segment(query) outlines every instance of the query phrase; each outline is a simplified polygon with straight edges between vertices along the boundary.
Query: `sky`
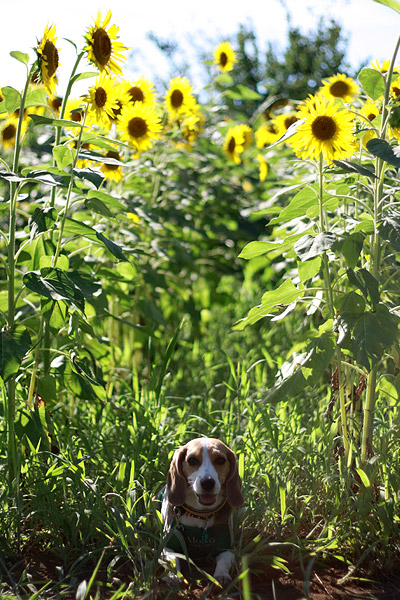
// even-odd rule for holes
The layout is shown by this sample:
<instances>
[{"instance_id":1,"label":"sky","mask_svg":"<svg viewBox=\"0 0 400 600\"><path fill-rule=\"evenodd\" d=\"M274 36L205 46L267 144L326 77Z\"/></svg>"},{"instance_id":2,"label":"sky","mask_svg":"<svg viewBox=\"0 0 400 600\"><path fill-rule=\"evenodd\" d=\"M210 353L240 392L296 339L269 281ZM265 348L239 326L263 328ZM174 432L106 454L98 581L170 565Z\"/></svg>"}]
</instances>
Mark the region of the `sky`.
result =
<instances>
[{"instance_id":1,"label":"sky","mask_svg":"<svg viewBox=\"0 0 400 600\"><path fill-rule=\"evenodd\" d=\"M328 21L331 16L342 25L343 30L349 41L347 57L353 68L370 59L384 60L391 57L400 32L400 14L373 0L229 0L204 0L194 2L190 0L140 0L114 0L110 2L87 0L61 2L46 0L34 3L30 0L2 0L2 33L0 37L0 62L1 68L0 87L8 85L22 89L26 76L25 67L10 56L10 51L16 50L27 53L34 59L34 48L41 37L47 23L55 23L60 58L58 94L62 95L75 59L75 50L64 38L72 40L80 49L83 44L83 36L100 9L103 18L111 7L112 13L111 22L119 27L120 41L130 48L127 65L124 69L124 76L133 77L141 75L151 78L166 75L169 64L146 35L151 31L164 40L177 40L183 46L186 60L196 62L194 46L209 48L209 40L222 41L237 31L240 23L252 24L257 34L260 50L265 50L269 41L278 49L285 49L288 26L286 16L288 10L292 25L298 27L304 33L315 27L321 15ZM87 86L87 81L76 84ZM87 66L82 65L82 71L87 70Z\"/></svg>"}]
</instances>

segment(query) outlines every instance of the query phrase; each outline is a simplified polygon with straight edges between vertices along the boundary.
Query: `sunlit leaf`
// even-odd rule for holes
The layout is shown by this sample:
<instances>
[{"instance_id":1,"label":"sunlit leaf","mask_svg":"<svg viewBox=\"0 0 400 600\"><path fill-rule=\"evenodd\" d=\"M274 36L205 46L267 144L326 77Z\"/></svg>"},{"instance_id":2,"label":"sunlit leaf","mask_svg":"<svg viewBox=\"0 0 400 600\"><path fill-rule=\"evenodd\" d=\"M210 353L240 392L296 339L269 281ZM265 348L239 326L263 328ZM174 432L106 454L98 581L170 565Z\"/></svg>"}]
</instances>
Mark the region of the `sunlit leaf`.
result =
<instances>
[{"instance_id":1,"label":"sunlit leaf","mask_svg":"<svg viewBox=\"0 0 400 600\"><path fill-rule=\"evenodd\" d=\"M4 101L7 112L10 114L12 113L20 107L21 99L21 94L15 89L9 86L1 87L2 94L4 98Z\"/></svg>"},{"instance_id":2,"label":"sunlit leaf","mask_svg":"<svg viewBox=\"0 0 400 600\"><path fill-rule=\"evenodd\" d=\"M83 313L85 308L84 297L82 293L71 280L65 272L56 268L43 269L41 272L29 272L24 275L23 280L24 284L32 291L40 295L53 300L62 300L68 303L77 306Z\"/></svg>"},{"instance_id":3,"label":"sunlit leaf","mask_svg":"<svg viewBox=\"0 0 400 600\"><path fill-rule=\"evenodd\" d=\"M381 72L375 69L366 67L362 69L358 76L361 85L366 93L374 100L378 99L384 92L385 86L385 80Z\"/></svg>"},{"instance_id":4,"label":"sunlit leaf","mask_svg":"<svg viewBox=\"0 0 400 600\"><path fill-rule=\"evenodd\" d=\"M22 63L26 66L28 66L29 62L29 55L26 53L25 53L18 51L11 51L10 54L10 56Z\"/></svg>"},{"instance_id":5,"label":"sunlit leaf","mask_svg":"<svg viewBox=\"0 0 400 600\"><path fill-rule=\"evenodd\" d=\"M392 146L386 141L381 139L373 138L366 143L367 149L375 156L400 169L400 157L395 152Z\"/></svg>"},{"instance_id":6,"label":"sunlit leaf","mask_svg":"<svg viewBox=\"0 0 400 600\"><path fill-rule=\"evenodd\" d=\"M369 370L379 362L383 356L384 352L398 339L398 319L392 315L384 305L379 304L374 312L366 312L357 319L354 326L354 333L353 352L357 363Z\"/></svg>"},{"instance_id":7,"label":"sunlit leaf","mask_svg":"<svg viewBox=\"0 0 400 600\"><path fill-rule=\"evenodd\" d=\"M31 347L31 339L28 331L22 326L17 326L12 329L0 331L0 375L4 382L6 382L18 372L21 363L24 357Z\"/></svg>"},{"instance_id":8,"label":"sunlit leaf","mask_svg":"<svg viewBox=\"0 0 400 600\"><path fill-rule=\"evenodd\" d=\"M28 224L30 231L30 237L31 241L39 234L50 229L53 225L56 220L57 216L57 211L53 208L46 208L42 209L37 207L29 219Z\"/></svg>"},{"instance_id":9,"label":"sunlit leaf","mask_svg":"<svg viewBox=\"0 0 400 600\"><path fill-rule=\"evenodd\" d=\"M335 234L330 232L322 232L322 233L312 236L308 234L299 239L294 245L294 250L302 262L316 257L331 249L335 245L337 238Z\"/></svg>"},{"instance_id":10,"label":"sunlit leaf","mask_svg":"<svg viewBox=\"0 0 400 600\"><path fill-rule=\"evenodd\" d=\"M391 8L397 12L400 13L400 2L399 2L396 0L373 0L376 2L387 6Z\"/></svg>"}]
</instances>

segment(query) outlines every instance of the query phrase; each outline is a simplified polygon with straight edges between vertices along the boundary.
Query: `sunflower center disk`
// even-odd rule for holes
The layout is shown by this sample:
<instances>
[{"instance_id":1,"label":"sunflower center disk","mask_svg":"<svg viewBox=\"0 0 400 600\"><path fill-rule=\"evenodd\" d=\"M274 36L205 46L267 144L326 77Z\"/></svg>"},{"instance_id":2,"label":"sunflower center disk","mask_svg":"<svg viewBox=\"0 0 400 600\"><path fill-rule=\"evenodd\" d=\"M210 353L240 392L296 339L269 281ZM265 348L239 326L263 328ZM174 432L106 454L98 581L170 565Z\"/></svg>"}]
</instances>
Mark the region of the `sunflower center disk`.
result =
<instances>
[{"instance_id":1,"label":"sunflower center disk","mask_svg":"<svg viewBox=\"0 0 400 600\"><path fill-rule=\"evenodd\" d=\"M11 124L4 128L4 129L2 133L2 139L6 141L11 140L15 137L16 133L16 127L13 125Z\"/></svg>"},{"instance_id":2,"label":"sunflower center disk","mask_svg":"<svg viewBox=\"0 0 400 600\"><path fill-rule=\"evenodd\" d=\"M228 152L233 153L235 151L236 143L235 139L236 138L232 137L229 142L228 147Z\"/></svg>"},{"instance_id":3,"label":"sunflower center disk","mask_svg":"<svg viewBox=\"0 0 400 600\"><path fill-rule=\"evenodd\" d=\"M107 100L107 94L103 87L99 87L96 89L95 96L95 103L97 107L101 108L106 104Z\"/></svg>"},{"instance_id":4,"label":"sunflower center disk","mask_svg":"<svg viewBox=\"0 0 400 600\"><path fill-rule=\"evenodd\" d=\"M183 100L184 100L183 94L180 90L176 89L172 92L170 99L171 103L174 108L179 108L183 104Z\"/></svg>"},{"instance_id":5,"label":"sunflower center disk","mask_svg":"<svg viewBox=\"0 0 400 600\"><path fill-rule=\"evenodd\" d=\"M220 65L223 67L225 67L228 61L228 58L226 53L225 52L221 52L220 57Z\"/></svg>"},{"instance_id":6,"label":"sunflower center disk","mask_svg":"<svg viewBox=\"0 0 400 600\"><path fill-rule=\"evenodd\" d=\"M135 138L139 138L143 136L147 133L147 125L145 120L139 117L135 117L129 121L128 128L129 133L131 137Z\"/></svg>"},{"instance_id":7,"label":"sunflower center disk","mask_svg":"<svg viewBox=\"0 0 400 600\"><path fill-rule=\"evenodd\" d=\"M345 96L349 94L350 90L349 87L347 83L343 81L335 81L330 87L330 92L332 96L340 98L344 98Z\"/></svg>"},{"instance_id":8,"label":"sunflower center disk","mask_svg":"<svg viewBox=\"0 0 400 600\"><path fill-rule=\"evenodd\" d=\"M112 50L112 46L110 38L107 33L103 28L99 28L94 32L93 37L93 51L96 60L100 65L104 67L108 62L111 56Z\"/></svg>"},{"instance_id":9,"label":"sunflower center disk","mask_svg":"<svg viewBox=\"0 0 400 600\"><path fill-rule=\"evenodd\" d=\"M45 60L49 79L54 75L58 67L59 63L58 51L55 46L50 40L46 40L43 50L43 56Z\"/></svg>"},{"instance_id":10,"label":"sunflower center disk","mask_svg":"<svg viewBox=\"0 0 400 600\"><path fill-rule=\"evenodd\" d=\"M331 117L327 116L317 116L313 123L311 127L314 137L321 141L325 141L329 140L333 138L336 132L337 127L335 121Z\"/></svg>"},{"instance_id":11,"label":"sunflower center disk","mask_svg":"<svg viewBox=\"0 0 400 600\"><path fill-rule=\"evenodd\" d=\"M287 117L284 122L285 128L287 129L298 120L297 119L295 116L290 116L292 117Z\"/></svg>"},{"instance_id":12,"label":"sunflower center disk","mask_svg":"<svg viewBox=\"0 0 400 600\"><path fill-rule=\"evenodd\" d=\"M112 151L108 151L106 155L109 158L113 158L117 160L120 160L120 156L118 152ZM118 170L119 166L120 165L112 164L106 164L107 169L110 170L115 171L113 170Z\"/></svg>"},{"instance_id":13,"label":"sunflower center disk","mask_svg":"<svg viewBox=\"0 0 400 600\"><path fill-rule=\"evenodd\" d=\"M143 102L144 100L144 96L143 92L140 88L136 87L133 87L129 89L129 94L131 98L132 103L139 101Z\"/></svg>"}]
</instances>

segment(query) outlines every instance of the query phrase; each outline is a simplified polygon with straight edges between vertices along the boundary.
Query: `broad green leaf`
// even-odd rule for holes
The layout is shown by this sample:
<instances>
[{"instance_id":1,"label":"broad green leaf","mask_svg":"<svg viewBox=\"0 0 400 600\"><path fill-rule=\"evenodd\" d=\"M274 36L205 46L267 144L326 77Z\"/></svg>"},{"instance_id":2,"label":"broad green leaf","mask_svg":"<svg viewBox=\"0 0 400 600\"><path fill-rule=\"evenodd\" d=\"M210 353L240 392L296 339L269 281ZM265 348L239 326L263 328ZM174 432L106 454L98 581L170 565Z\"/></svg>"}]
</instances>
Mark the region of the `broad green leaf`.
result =
<instances>
[{"instance_id":1,"label":"broad green leaf","mask_svg":"<svg viewBox=\"0 0 400 600\"><path fill-rule=\"evenodd\" d=\"M57 211L53 208L46 208L42 209L37 207L34 211L28 222L28 226L30 230L30 237L31 241L38 235L43 232L49 230L53 225L56 220L57 216Z\"/></svg>"},{"instance_id":2,"label":"broad green leaf","mask_svg":"<svg viewBox=\"0 0 400 600\"><path fill-rule=\"evenodd\" d=\"M87 78L92 78L98 75L98 73L94 72L86 72L78 74L77 74L72 77L71 80L71 85L80 80L89 79Z\"/></svg>"},{"instance_id":3,"label":"broad green leaf","mask_svg":"<svg viewBox=\"0 0 400 600\"><path fill-rule=\"evenodd\" d=\"M32 120L34 126L39 125L39 126L46 125L50 125L60 127L69 127L82 128L83 124L79 123L79 122L62 119L53 118L35 114L27 114Z\"/></svg>"},{"instance_id":4,"label":"broad green leaf","mask_svg":"<svg viewBox=\"0 0 400 600\"><path fill-rule=\"evenodd\" d=\"M108 164L118 166L122 166L125 164L116 158L108 157L103 154L97 152L85 150L80 150L78 158L82 160L87 160L95 162L99 162L104 164Z\"/></svg>"},{"instance_id":5,"label":"broad green leaf","mask_svg":"<svg viewBox=\"0 0 400 600\"><path fill-rule=\"evenodd\" d=\"M124 254L123 255L122 249L119 245L105 237L102 233L97 232L96 235L99 240L103 243L114 256L120 260L124 261L128 261L128 260Z\"/></svg>"},{"instance_id":6,"label":"broad green leaf","mask_svg":"<svg viewBox=\"0 0 400 600\"><path fill-rule=\"evenodd\" d=\"M318 199L316 191L311 186L306 186L294 196L287 207L283 208L279 216L275 217L270 221L269 225L280 224L305 215L308 209L315 206L318 207Z\"/></svg>"},{"instance_id":7,"label":"broad green leaf","mask_svg":"<svg viewBox=\"0 0 400 600\"><path fill-rule=\"evenodd\" d=\"M88 199L96 198L100 200L110 209L114 209L120 211L126 211L126 207L121 203L119 199L112 195L103 191L97 190L89 190L87 196Z\"/></svg>"},{"instance_id":8,"label":"broad green leaf","mask_svg":"<svg viewBox=\"0 0 400 600\"><path fill-rule=\"evenodd\" d=\"M337 239L335 234L330 232L322 232L322 233L312 236L308 234L299 239L294 245L294 250L301 261L306 261L316 257L331 249L335 244Z\"/></svg>"},{"instance_id":9,"label":"broad green leaf","mask_svg":"<svg viewBox=\"0 0 400 600\"><path fill-rule=\"evenodd\" d=\"M289 372L289 375L282 379L281 370L279 381L266 395L265 400L269 402L283 400L294 396L302 392L306 387L315 385L321 378L325 370L329 365L335 350L335 343L332 334L326 332L319 337L312 340L305 353L299 356L293 356L283 371Z\"/></svg>"},{"instance_id":10,"label":"broad green leaf","mask_svg":"<svg viewBox=\"0 0 400 600\"><path fill-rule=\"evenodd\" d=\"M34 180L44 184L56 187L66 187L67 185L68 178L50 172L45 170L36 170L30 171L26 174L26 179Z\"/></svg>"},{"instance_id":11,"label":"broad green leaf","mask_svg":"<svg viewBox=\"0 0 400 600\"><path fill-rule=\"evenodd\" d=\"M56 267L64 271L69 271L69 260L67 256L61 253L58 257ZM53 265L54 256L44 255L46 256L41 256L39 262L39 266L40 270L52 267Z\"/></svg>"},{"instance_id":12,"label":"broad green leaf","mask_svg":"<svg viewBox=\"0 0 400 600\"><path fill-rule=\"evenodd\" d=\"M380 232L383 238L390 243L393 249L400 252L400 211L393 209L388 209L383 215L382 222L380 228Z\"/></svg>"},{"instance_id":13,"label":"broad green leaf","mask_svg":"<svg viewBox=\"0 0 400 600\"><path fill-rule=\"evenodd\" d=\"M69 278L80 291L85 299L90 299L100 294L102 290L101 282L95 279L92 274L86 273L82 271L73 271L68 274Z\"/></svg>"},{"instance_id":14,"label":"broad green leaf","mask_svg":"<svg viewBox=\"0 0 400 600\"><path fill-rule=\"evenodd\" d=\"M11 51L10 54L10 56L22 63L26 66L28 66L29 62L29 55L25 53L18 51Z\"/></svg>"},{"instance_id":15,"label":"broad green leaf","mask_svg":"<svg viewBox=\"0 0 400 600\"><path fill-rule=\"evenodd\" d=\"M57 268L47 268L40 272L29 272L24 275L23 280L24 284L32 291L40 295L53 300L62 300L69 304L73 304L83 312L85 307L83 294L75 285L65 272Z\"/></svg>"},{"instance_id":16,"label":"broad green leaf","mask_svg":"<svg viewBox=\"0 0 400 600\"><path fill-rule=\"evenodd\" d=\"M81 179L89 181L98 189L102 183L104 179L104 175L90 168L74 168L73 171L74 175Z\"/></svg>"},{"instance_id":17,"label":"broad green leaf","mask_svg":"<svg viewBox=\"0 0 400 600\"><path fill-rule=\"evenodd\" d=\"M25 104L25 108L36 106L43 106L48 107L46 91L40 88L38 88L29 91L26 98Z\"/></svg>"},{"instance_id":18,"label":"broad green leaf","mask_svg":"<svg viewBox=\"0 0 400 600\"><path fill-rule=\"evenodd\" d=\"M233 328L235 330L243 330L247 325L251 325L255 323L263 317L272 316L271 311L277 306L288 305L304 295L304 291L295 286L289 278L276 289L265 293L262 298L261 304L251 309L246 317L238 321Z\"/></svg>"},{"instance_id":19,"label":"broad green leaf","mask_svg":"<svg viewBox=\"0 0 400 600\"><path fill-rule=\"evenodd\" d=\"M228 74L230 73L221 73L215 78L215 82L222 85L232 85L234 80L233 79L231 75Z\"/></svg>"},{"instance_id":20,"label":"broad green leaf","mask_svg":"<svg viewBox=\"0 0 400 600\"><path fill-rule=\"evenodd\" d=\"M100 214L104 216L109 218L113 216L112 212L110 210L105 203L101 200L97 198L89 198L85 200L85 205L87 209L95 213Z\"/></svg>"},{"instance_id":21,"label":"broad green leaf","mask_svg":"<svg viewBox=\"0 0 400 600\"><path fill-rule=\"evenodd\" d=\"M396 0L373 0L376 2L387 6L391 8L395 11L399 13L400 13L400 3Z\"/></svg>"},{"instance_id":22,"label":"broad green leaf","mask_svg":"<svg viewBox=\"0 0 400 600\"><path fill-rule=\"evenodd\" d=\"M96 239L97 233L95 229L84 223L71 218L67 217L65 224L64 230L64 234L68 236L83 236L88 237L92 239Z\"/></svg>"},{"instance_id":23,"label":"broad green leaf","mask_svg":"<svg viewBox=\"0 0 400 600\"><path fill-rule=\"evenodd\" d=\"M318 256L313 259L306 261L298 263L298 268L299 278L302 283L312 278L319 273L321 266L321 258L322 257Z\"/></svg>"},{"instance_id":24,"label":"broad green leaf","mask_svg":"<svg viewBox=\"0 0 400 600\"><path fill-rule=\"evenodd\" d=\"M15 89L11 87L8 86L1 88L2 94L4 97L4 101L7 112L10 114L19 108L21 103L21 94Z\"/></svg>"},{"instance_id":25,"label":"broad green leaf","mask_svg":"<svg viewBox=\"0 0 400 600\"><path fill-rule=\"evenodd\" d=\"M342 253L347 263L350 268L354 268L356 266L363 247L364 237L361 233L355 233L346 237L341 247Z\"/></svg>"},{"instance_id":26,"label":"broad green leaf","mask_svg":"<svg viewBox=\"0 0 400 600\"><path fill-rule=\"evenodd\" d=\"M68 165L72 164L74 159L74 155L72 149L62 145L53 148L53 155L56 162L58 168L62 170L66 168Z\"/></svg>"},{"instance_id":27,"label":"broad green leaf","mask_svg":"<svg viewBox=\"0 0 400 600\"><path fill-rule=\"evenodd\" d=\"M363 294L366 300L369 301L372 306L374 306L378 303L380 298L378 281L374 277L369 271L363 268L359 269L356 271L350 268L351 269L347 269L347 274L350 284L359 289Z\"/></svg>"},{"instance_id":28,"label":"broad green leaf","mask_svg":"<svg viewBox=\"0 0 400 600\"><path fill-rule=\"evenodd\" d=\"M23 409L18 412L16 417L15 428L16 435L27 448L33 451L50 449L50 440L49 433L53 431L50 414L43 405L36 410L30 411Z\"/></svg>"},{"instance_id":29,"label":"broad green leaf","mask_svg":"<svg viewBox=\"0 0 400 600\"><path fill-rule=\"evenodd\" d=\"M9 171L0 171L0 179L3 179L9 182L12 182L19 183L25 180L25 178L15 174Z\"/></svg>"},{"instance_id":30,"label":"broad green leaf","mask_svg":"<svg viewBox=\"0 0 400 600\"><path fill-rule=\"evenodd\" d=\"M398 168L400 167L400 156L396 153L391 145L386 141L381 139L376 138L369 140L366 144L368 151L375 156Z\"/></svg>"},{"instance_id":31,"label":"broad green leaf","mask_svg":"<svg viewBox=\"0 0 400 600\"><path fill-rule=\"evenodd\" d=\"M342 160L335 160L332 162L342 170L342 171L352 173L358 173L358 174L373 178L377 178L374 172L367 168L363 166L353 162Z\"/></svg>"},{"instance_id":32,"label":"broad green leaf","mask_svg":"<svg viewBox=\"0 0 400 600\"><path fill-rule=\"evenodd\" d=\"M246 86L239 84L237 84L224 91L223 95L231 99L255 100L259 100L262 96L254 90Z\"/></svg>"},{"instance_id":33,"label":"broad green leaf","mask_svg":"<svg viewBox=\"0 0 400 600\"><path fill-rule=\"evenodd\" d=\"M10 330L4 330L0 332L0 375L4 382L6 382L17 373L24 357L31 347L31 340L28 331L22 326L17 326Z\"/></svg>"},{"instance_id":34,"label":"broad green leaf","mask_svg":"<svg viewBox=\"0 0 400 600\"><path fill-rule=\"evenodd\" d=\"M363 68L359 74L358 78L362 87L369 97L374 100L378 99L384 92L385 86L385 80L381 72L375 69L366 67L367 68Z\"/></svg>"},{"instance_id":35,"label":"broad green leaf","mask_svg":"<svg viewBox=\"0 0 400 600\"><path fill-rule=\"evenodd\" d=\"M381 360L386 349L390 348L393 343L398 339L398 319L392 315L384 305L380 304L376 308L374 312L366 312L357 319L354 328L354 333L353 352L358 364L369 370Z\"/></svg>"}]
</instances>

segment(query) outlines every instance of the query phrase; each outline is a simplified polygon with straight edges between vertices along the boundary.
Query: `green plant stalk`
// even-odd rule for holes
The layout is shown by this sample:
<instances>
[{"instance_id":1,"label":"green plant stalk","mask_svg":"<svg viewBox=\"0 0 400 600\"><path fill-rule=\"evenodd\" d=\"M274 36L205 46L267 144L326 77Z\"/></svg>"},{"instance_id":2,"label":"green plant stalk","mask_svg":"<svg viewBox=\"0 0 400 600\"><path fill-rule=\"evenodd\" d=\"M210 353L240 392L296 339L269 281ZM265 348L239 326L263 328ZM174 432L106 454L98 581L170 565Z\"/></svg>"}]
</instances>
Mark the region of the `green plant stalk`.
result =
<instances>
[{"instance_id":1,"label":"green plant stalk","mask_svg":"<svg viewBox=\"0 0 400 600\"><path fill-rule=\"evenodd\" d=\"M374 224L374 232L372 240L371 265L371 273L379 283L380 279L381 251L381 245L379 231L379 225L381 220L384 179L385 163L378 157L375 162L375 172L377 177L374 188L373 216ZM364 466L367 460L369 447L372 442L373 430L373 416L375 407L376 397L377 365L374 365L371 370L368 376L366 398L364 410L361 450L361 464ZM396 45L386 77L384 96L382 108L382 123L379 136L380 139L385 139L388 120L388 106L391 82L395 61L400 45L400 35Z\"/></svg>"},{"instance_id":2,"label":"green plant stalk","mask_svg":"<svg viewBox=\"0 0 400 600\"><path fill-rule=\"evenodd\" d=\"M12 330L15 324L15 269L16 265L15 248L16 224L16 212L18 189L15 182L10 182L10 205L9 228L8 251L8 317L7 322L9 330ZM18 474L15 432L14 424L15 422L15 405L16 383L14 375L9 381L7 385L8 392L7 397L8 463L9 482L11 483ZM32 66L28 73L25 85L21 99L19 117L17 126L15 148L13 160L13 172L17 173L19 165L19 158L21 150L21 138L22 124L26 99L34 67Z\"/></svg>"},{"instance_id":3,"label":"green plant stalk","mask_svg":"<svg viewBox=\"0 0 400 600\"><path fill-rule=\"evenodd\" d=\"M341 421L342 437L345 456L345 464L348 465L349 447L349 442L348 427L346 411L345 384L340 346L335 343L335 353L338 376ZM328 259L325 252L322 256L322 261L325 285L327 294L327 300L332 319L334 319L335 313L332 287ZM318 169L318 180L319 192L318 196L319 206L319 214L320 228L321 232L325 231L325 218L323 206L323 158L321 153L320 155Z\"/></svg>"}]
</instances>

